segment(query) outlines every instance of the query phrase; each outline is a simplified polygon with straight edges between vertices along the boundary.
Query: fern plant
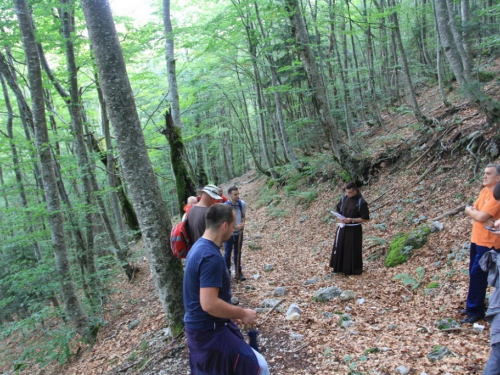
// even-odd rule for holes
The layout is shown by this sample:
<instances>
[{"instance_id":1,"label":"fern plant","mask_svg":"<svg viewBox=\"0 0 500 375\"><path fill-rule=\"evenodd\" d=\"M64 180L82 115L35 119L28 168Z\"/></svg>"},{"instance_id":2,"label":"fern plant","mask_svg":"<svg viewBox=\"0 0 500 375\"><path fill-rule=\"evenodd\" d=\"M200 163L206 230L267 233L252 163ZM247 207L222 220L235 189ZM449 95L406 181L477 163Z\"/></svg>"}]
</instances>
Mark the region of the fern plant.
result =
<instances>
[{"instance_id":1,"label":"fern plant","mask_svg":"<svg viewBox=\"0 0 500 375\"><path fill-rule=\"evenodd\" d=\"M402 273L398 274L393 277L393 280L400 280L403 284L406 288L406 286L410 286L412 291L418 288L424 277L425 273L425 269L422 267L417 267L415 271L417 275L413 275L408 273Z\"/></svg>"}]
</instances>

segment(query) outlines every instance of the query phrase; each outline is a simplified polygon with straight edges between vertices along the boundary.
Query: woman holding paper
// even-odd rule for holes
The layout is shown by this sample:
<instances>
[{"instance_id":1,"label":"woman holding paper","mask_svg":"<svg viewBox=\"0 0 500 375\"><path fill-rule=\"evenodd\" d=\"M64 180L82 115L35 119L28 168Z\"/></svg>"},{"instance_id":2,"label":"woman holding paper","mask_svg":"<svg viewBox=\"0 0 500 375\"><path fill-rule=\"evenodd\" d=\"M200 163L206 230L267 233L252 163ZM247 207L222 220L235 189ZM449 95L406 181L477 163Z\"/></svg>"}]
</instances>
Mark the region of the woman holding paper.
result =
<instances>
[{"instance_id":1,"label":"woman holding paper","mask_svg":"<svg viewBox=\"0 0 500 375\"><path fill-rule=\"evenodd\" d=\"M362 228L361 224L369 220L369 211L368 206L354 182L350 182L345 187L345 193L340 200L337 206L337 212L333 212L339 221L329 267L333 268L333 273L337 273L341 272L347 275L357 275L361 274L363 269L362 254Z\"/></svg>"}]
</instances>

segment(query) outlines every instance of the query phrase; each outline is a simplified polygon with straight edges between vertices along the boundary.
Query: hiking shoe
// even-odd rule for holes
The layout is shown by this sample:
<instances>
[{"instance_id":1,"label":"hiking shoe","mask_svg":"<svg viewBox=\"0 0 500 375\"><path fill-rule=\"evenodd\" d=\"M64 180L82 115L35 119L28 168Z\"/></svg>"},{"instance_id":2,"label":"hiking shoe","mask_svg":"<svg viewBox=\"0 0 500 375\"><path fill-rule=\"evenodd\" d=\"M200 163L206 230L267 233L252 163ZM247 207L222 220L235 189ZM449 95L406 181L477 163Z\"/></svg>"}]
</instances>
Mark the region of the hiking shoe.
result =
<instances>
[{"instance_id":1,"label":"hiking shoe","mask_svg":"<svg viewBox=\"0 0 500 375\"><path fill-rule=\"evenodd\" d=\"M246 280L246 276L245 278L242 273L239 273L238 278L239 281L244 281Z\"/></svg>"},{"instance_id":2,"label":"hiking shoe","mask_svg":"<svg viewBox=\"0 0 500 375\"><path fill-rule=\"evenodd\" d=\"M461 324L472 324L477 322L478 321L482 320L485 317L483 316L468 316L460 321Z\"/></svg>"},{"instance_id":3,"label":"hiking shoe","mask_svg":"<svg viewBox=\"0 0 500 375\"><path fill-rule=\"evenodd\" d=\"M467 309L462 309L460 312L461 315L468 315L468 313Z\"/></svg>"}]
</instances>

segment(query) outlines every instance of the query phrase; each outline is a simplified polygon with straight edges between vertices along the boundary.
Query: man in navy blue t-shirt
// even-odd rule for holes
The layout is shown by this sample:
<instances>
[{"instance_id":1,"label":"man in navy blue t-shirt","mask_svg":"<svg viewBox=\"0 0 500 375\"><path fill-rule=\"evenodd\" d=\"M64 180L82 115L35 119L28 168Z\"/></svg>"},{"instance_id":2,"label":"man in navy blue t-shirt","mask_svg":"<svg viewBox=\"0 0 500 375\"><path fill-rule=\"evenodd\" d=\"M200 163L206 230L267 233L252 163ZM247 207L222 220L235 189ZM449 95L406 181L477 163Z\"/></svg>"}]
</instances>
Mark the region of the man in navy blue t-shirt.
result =
<instances>
[{"instance_id":1,"label":"man in navy blue t-shirt","mask_svg":"<svg viewBox=\"0 0 500 375\"><path fill-rule=\"evenodd\" d=\"M246 325L254 325L257 315L253 309L245 309L231 304L230 276L220 251L221 244L229 239L233 232L236 221L234 210L230 205L220 204L215 204L206 212L206 229L203 235L194 245L187 256L184 276L183 293L185 312L184 321L189 351L191 375L203 374L226 375L232 374L245 375L264 375L269 374L268 366L263 356L248 345L234 322Z\"/></svg>"}]
</instances>

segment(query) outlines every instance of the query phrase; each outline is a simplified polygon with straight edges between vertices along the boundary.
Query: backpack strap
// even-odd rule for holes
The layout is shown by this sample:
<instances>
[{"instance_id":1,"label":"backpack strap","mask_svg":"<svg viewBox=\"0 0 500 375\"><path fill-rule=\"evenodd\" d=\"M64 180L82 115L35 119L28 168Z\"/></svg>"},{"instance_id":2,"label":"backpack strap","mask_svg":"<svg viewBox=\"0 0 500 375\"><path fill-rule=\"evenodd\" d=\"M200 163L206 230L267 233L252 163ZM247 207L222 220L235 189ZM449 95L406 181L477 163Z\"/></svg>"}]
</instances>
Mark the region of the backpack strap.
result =
<instances>
[{"instance_id":1,"label":"backpack strap","mask_svg":"<svg viewBox=\"0 0 500 375\"><path fill-rule=\"evenodd\" d=\"M243 213L243 208L242 204L241 199L238 199L237 203L239 207L241 212ZM225 203L225 204L232 205L232 203L230 199L228 199Z\"/></svg>"},{"instance_id":2,"label":"backpack strap","mask_svg":"<svg viewBox=\"0 0 500 375\"><path fill-rule=\"evenodd\" d=\"M339 213L343 215L343 209L346 197L348 196L344 194L342 198L341 197L341 201L340 212ZM361 196L358 200L357 208L358 210L358 215L360 215L361 206L363 201L363 197Z\"/></svg>"},{"instance_id":3,"label":"backpack strap","mask_svg":"<svg viewBox=\"0 0 500 375\"><path fill-rule=\"evenodd\" d=\"M237 203L239 207L241 214L242 221L245 217L245 213L243 211L243 204L241 200L242 199L238 199ZM230 199L229 199L224 203L232 206L232 203Z\"/></svg>"},{"instance_id":4,"label":"backpack strap","mask_svg":"<svg viewBox=\"0 0 500 375\"><path fill-rule=\"evenodd\" d=\"M348 195L344 194L341 199L340 212L339 212L342 216L343 214L343 209L345 201L345 200L347 196Z\"/></svg>"}]
</instances>

